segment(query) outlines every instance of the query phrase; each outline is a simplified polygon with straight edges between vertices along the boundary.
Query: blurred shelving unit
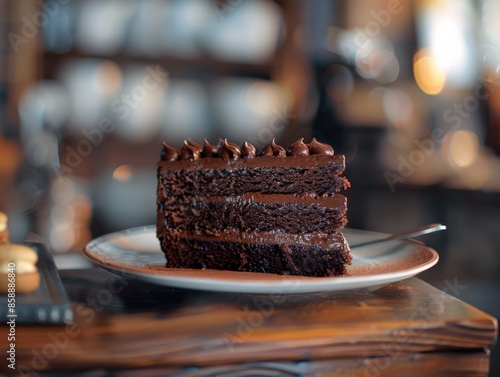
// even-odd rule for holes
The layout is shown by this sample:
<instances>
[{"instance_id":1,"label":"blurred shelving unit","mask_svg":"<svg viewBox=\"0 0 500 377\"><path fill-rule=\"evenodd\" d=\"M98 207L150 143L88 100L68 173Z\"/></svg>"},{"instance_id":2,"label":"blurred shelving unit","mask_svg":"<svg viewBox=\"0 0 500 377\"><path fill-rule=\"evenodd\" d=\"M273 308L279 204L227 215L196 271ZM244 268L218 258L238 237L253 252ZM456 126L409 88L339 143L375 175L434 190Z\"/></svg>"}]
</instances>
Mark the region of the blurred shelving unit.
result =
<instances>
[{"instance_id":1,"label":"blurred shelving unit","mask_svg":"<svg viewBox=\"0 0 500 377\"><path fill-rule=\"evenodd\" d=\"M276 0L241 1L237 0L165 1L93 1L72 0L65 3L50 0L37 2L9 2L11 20L16 22L15 33L24 39L11 64L13 74L9 106L14 115L14 133L24 150L20 179L28 181L26 187L36 186L44 199L27 210L36 214L34 219L24 219L24 229L36 229L35 238L41 236L57 254L80 249L91 237L117 229L154 222L154 169L161 147L161 140L167 140L179 148L184 138L190 137L200 142L206 137L213 143L221 136L239 142L248 139L259 147L269 143L274 136L284 142L290 141L289 130L297 129L308 136L313 112L303 104L310 99L303 93L308 84L308 63L290 31L297 29L300 19L300 2ZM162 76L155 89L144 91L143 79L153 71Z\"/></svg>"},{"instance_id":2,"label":"blurred shelving unit","mask_svg":"<svg viewBox=\"0 0 500 377\"><path fill-rule=\"evenodd\" d=\"M34 9L33 4L26 2L14 3L6 0L1 0L0 5L0 126L0 208L8 209L15 192L13 188L17 171L21 163L21 147L18 142L19 130L17 126L18 116L17 105L22 94L27 88L34 84L37 76L34 66L36 60L33 45L28 45L25 49L19 50L12 48L12 35L20 35L20 24L14 21L25 12L30 12ZM26 64L19 64L25 60Z\"/></svg>"}]
</instances>

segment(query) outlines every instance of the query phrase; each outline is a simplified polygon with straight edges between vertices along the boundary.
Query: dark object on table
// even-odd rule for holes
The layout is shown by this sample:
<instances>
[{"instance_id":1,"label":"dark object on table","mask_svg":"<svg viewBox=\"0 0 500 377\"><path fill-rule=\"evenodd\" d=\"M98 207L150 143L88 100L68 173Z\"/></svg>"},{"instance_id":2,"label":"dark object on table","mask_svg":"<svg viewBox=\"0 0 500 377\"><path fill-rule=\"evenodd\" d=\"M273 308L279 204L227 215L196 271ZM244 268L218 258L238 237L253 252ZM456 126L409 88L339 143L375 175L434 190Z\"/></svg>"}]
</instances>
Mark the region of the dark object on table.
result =
<instances>
[{"instance_id":1,"label":"dark object on table","mask_svg":"<svg viewBox=\"0 0 500 377\"><path fill-rule=\"evenodd\" d=\"M15 318L16 323L25 324L63 324L72 322L73 318L73 313L65 290L62 284L59 274L52 257L43 244L35 243L27 243L26 245L33 248L38 253L38 261L37 266L41 276L40 284L37 290L31 293L23 295L16 295L15 299L15 313L9 311L7 295L0 295L0 317L5 318ZM7 317L7 315L16 315L16 317Z\"/></svg>"}]
</instances>

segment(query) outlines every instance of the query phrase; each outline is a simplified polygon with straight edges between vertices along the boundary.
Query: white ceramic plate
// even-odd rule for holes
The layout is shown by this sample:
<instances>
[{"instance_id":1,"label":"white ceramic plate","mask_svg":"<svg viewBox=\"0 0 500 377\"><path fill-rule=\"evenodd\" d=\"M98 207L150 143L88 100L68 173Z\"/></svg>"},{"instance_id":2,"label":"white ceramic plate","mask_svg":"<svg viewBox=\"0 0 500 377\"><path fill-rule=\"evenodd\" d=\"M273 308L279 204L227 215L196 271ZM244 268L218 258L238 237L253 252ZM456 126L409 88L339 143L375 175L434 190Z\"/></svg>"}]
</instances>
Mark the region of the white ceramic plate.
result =
<instances>
[{"instance_id":1,"label":"white ceramic plate","mask_svg":"<svg viewBox=\"0 0 500 377\"><path fill-rule=\"evenodd\" d=\"M111 272L157 284L171 287L226 292L269 294L283 294L306 293L326 291L343 291L355 289L377 289L391 283L414 276L436 264L439 256L436 251L417 241L403 241L371 247L357 248L352 251L353 263L348 269L348 276L332 277L313 277L285 276L272 274L209 270L165 268L165 258L156 239L155 226L147 226L109 234L93 240L85 247L84 252L89 259ZM385 234L351 229L341 230L351 245L382 237Z\"/></svg>"}]
</instances>

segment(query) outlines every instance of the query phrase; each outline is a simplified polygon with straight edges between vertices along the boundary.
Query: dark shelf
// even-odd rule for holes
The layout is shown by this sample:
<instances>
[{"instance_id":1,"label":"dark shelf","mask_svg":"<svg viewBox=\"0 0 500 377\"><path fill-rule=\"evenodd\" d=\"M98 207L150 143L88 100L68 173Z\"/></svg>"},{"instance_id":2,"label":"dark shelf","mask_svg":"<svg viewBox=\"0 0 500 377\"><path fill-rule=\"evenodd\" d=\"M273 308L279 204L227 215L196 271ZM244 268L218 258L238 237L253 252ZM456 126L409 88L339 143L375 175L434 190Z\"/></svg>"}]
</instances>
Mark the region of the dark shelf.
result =
<instances>
[{"instance_id":1,"label":"dark shelf","mask_svg":"<svg viewBox=\"0 0 500 377\"><path fill-rule=\"evenodd\" d=\"M225 61L218 59L206 54L202 54L196 57L188 58L161 55L157 56L150 56L121 52L111 55L87 53L75 49L64 53L44 52L44 77L49 78L53 78L61 65L65 62L72 59L94 58L111 60L122 66L126 66L132 64L142 63L160 65L170 73L178 76L209 73L213 75L233 76L232 75L257 77L269 79L276 62L275 58L262 63L245 63Z\"/></svg>"}]
</instances>

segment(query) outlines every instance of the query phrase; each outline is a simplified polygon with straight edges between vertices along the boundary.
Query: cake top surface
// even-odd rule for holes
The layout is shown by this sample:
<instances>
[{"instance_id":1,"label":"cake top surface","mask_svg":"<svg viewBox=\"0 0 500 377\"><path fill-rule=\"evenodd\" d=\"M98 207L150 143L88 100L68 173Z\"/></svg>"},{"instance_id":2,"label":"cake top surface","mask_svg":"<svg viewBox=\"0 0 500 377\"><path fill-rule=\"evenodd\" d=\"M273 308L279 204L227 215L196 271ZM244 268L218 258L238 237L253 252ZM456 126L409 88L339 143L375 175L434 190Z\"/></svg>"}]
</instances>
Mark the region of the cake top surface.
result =
<instances>
[{"instance_id":1,"label":"cake top surface","mask_svg":"<svg viewBox=\"0 0 500 377\"><path fill-rule=\"evenodd\" d=\"M339 163L343 163L344 156L335 156L333 148L327 144L318 142L314 137L309 144L304 143L304 139L300 138L295 142L284 148L276 143L274 139L267 145L258 152L253 145L246 141L240 146L225 139L220 139L217 145L211 144L206 138L203 145L195 142L189 139L184 141L183 147L179 150L163 142L163 146L160 163L177 162L182 162L186 163L201 160L218 160L228 163L234 163L237 161L261 160L267 157L283 157L327 156L334 157Z\"/></svg>"}]
</instances>

